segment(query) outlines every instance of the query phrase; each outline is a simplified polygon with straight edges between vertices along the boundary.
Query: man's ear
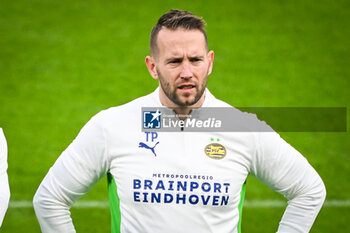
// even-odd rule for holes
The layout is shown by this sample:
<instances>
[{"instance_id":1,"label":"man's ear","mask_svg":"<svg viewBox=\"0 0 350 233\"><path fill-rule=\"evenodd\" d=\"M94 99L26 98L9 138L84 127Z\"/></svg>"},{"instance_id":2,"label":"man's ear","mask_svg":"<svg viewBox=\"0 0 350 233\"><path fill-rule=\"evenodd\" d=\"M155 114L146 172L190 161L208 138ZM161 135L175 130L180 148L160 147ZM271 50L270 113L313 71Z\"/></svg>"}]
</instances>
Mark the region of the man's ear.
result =
<instances>
[{"instance_id":1,"label":"man's ear","mask_svg":"<svg viewBox=\"0 0 350 233\"><path fill-rule=\"evenodd\" d=\"M154 58L150 56L146 56L145 61L147 67L150 74L154 79L158 79L158 75L157 74L155 62Z\"/></svg>"},{"instance_id":2,"label":"man's ear","mask_svg":"<svg viewBox=\"0 0 350 233\"><path fill-rule=\"evenodd\" d=\"M214 51L210 50L212 51L209 51L207 57L208 55L209 64L208 75L210 75L212 71L214 59Z\"/></svg>"}]
</instances>

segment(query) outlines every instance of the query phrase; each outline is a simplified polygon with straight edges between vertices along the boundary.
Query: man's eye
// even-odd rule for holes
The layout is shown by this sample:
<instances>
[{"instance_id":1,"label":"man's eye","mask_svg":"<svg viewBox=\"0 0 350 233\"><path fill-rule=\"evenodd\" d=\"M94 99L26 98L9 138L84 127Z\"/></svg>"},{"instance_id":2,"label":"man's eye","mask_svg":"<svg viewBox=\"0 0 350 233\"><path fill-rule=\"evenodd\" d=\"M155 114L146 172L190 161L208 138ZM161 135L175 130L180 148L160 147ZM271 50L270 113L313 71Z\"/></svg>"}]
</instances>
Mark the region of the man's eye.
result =
<instances>
[{"instance_id":1,"label":"man's eye","mask_svg":"<svg viewBox=\"0 0 350 233\"><path fill-rule=\"evenodd\" d=\"M172 64L180 63L182 61L178 59L175 60L172 60L168 62Z\"/></svg>"},{"instance_id":2,"label":"man's eye","mask_svg":"<svg viewBox=\"0 0 350 233\"><path fill-rule=\"evenodd\" d=\"M197 58L193 58L189 60L192 62L198 62L202 60L198 58Z\"/></svg>"}]
</instances>

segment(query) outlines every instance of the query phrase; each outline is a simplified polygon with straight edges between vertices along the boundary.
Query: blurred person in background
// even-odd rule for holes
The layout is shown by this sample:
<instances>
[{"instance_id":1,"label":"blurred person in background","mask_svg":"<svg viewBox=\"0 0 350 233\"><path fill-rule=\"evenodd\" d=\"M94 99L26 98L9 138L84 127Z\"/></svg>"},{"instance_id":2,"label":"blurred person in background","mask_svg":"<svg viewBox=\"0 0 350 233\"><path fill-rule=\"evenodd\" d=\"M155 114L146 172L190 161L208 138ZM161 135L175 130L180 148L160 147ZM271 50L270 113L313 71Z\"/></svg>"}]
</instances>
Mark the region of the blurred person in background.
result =
<instances>
[{"instance_id":1,"label":"blurred person in background","mask_svg":"<svg viewBox=\"0 0 350 233\"><path fill-rule=\"evenodd\" d=\"M7 143L2 128L0 128L0 227L1 227L4 217L8 207L10 196L10 192L8 179L7 170L8 166L7 161L7 152L8 154L7 147Z\"/></svg>"}]
</instances>

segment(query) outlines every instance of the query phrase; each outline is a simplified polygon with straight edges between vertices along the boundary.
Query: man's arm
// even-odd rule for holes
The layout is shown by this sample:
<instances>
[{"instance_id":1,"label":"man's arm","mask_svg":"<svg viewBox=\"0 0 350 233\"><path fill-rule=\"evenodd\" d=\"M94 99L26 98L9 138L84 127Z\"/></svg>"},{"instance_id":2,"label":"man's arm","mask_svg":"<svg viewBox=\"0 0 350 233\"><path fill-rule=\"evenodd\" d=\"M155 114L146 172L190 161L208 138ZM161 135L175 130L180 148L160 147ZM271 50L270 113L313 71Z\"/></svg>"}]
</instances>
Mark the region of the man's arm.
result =
<instances>
[{"instance_id":1,"label":"man's arm","mask_svg":"<svg viewBox=\"0 0 350 233\"><path fill-rule=\"evenodd\" d=\"M55 163L50 169L48 173L40 185L34 197L33 203L35 211L41 227L42 232L75 232L69 209L77 199L89 191L92 186L102 177L107 173L109 165L107 156L105 135L103 129L99 124L97 115L90 120L83 128L77 137L72 143L60 156Z\"/></svg>"},{"instance_id":2,"label":"man's arm","mask_svg":"<svg viewBox=\"0 0 350 233\"><path fill-rule=\"evenodd\" d=\"M278 233L286 232L290 233L297 232L309 232L315 219L323 204L326 194L326 189L320 177L317 173L304 157L300 153L287 143L276 133L259 133L257 137L257 148L251 172L259 179L265 183L274 190L282 194L289 200L288 204L278 228Z\"/></svg>"},{"instance_id":3,"label":"man's arm","mask_svg":"<svg viewBox=\"0 0 350 233\"><path fill-rule=\"evenodd\" d=\"M1 128L0 129L0 227L1 227L5 214L7 210L10 197L10 192L7 173L7 166L8 168L7 161L7 143L5 137Z\"/></svg>"}]
</instances>

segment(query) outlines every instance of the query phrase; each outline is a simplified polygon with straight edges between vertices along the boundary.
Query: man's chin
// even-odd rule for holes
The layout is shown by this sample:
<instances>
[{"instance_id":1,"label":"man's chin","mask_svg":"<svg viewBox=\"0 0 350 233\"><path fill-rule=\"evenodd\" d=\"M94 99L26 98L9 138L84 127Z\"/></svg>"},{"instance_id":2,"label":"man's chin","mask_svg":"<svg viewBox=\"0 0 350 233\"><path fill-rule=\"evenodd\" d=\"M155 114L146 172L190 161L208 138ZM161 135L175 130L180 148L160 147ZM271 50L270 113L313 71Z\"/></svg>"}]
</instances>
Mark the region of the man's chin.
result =
<instances>
[{"instance_id":1,"label":"man's chin","mask_svg":"<svg viewBox=\"0 0 350 233\"><path fill-rule=\"evenodd\" d=\"M178 101L178 105L181 107L189 107L196 104L199 101L194 98L195 97L190 96L186 98L182 97L181 99L181 96L178 100L180 101Z\"/></svg>"},{"instance_id":2,"label":"man's chin","mask_svg":"<svg viewBox=\"0 0 350 233\"><path fill-rule=\"evenodd\" d=\"M200 96L198 96L198 92L196 91L194 92L182 93L176 92L176 95L173 96L172 102L173 102L180 107L190 107L196 104L200 100Z\"/></svg>"}]
</instances>

